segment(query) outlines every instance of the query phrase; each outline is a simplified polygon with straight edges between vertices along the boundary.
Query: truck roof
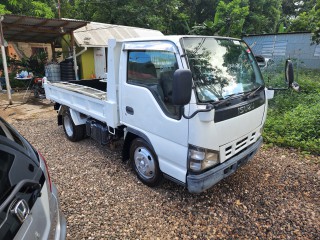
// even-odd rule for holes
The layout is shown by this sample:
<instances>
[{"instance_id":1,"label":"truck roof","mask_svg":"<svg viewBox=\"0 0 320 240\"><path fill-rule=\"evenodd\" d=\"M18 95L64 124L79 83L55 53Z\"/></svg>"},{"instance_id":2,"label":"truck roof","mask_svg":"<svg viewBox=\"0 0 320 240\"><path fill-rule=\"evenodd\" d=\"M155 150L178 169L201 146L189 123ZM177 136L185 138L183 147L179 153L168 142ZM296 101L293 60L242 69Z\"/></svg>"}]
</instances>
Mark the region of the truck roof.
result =
<instances>
[{"instance_id":1,"label":"truck roof","mask_svg":"<svg viewBox=\"0 0 320 240\"><path fill-rule=\"evenodd\" d=\"M166 40L174 42L180 42L178 41L182 38L197 38L201 37L212 38L227 39L240 40L240 39L229 37L217 36L213 36L195 35L165 35L163 36L145 37L134 38L124 39L123 42L127 42L146 41L161 41Z\"/></svg>"}]
</instances>

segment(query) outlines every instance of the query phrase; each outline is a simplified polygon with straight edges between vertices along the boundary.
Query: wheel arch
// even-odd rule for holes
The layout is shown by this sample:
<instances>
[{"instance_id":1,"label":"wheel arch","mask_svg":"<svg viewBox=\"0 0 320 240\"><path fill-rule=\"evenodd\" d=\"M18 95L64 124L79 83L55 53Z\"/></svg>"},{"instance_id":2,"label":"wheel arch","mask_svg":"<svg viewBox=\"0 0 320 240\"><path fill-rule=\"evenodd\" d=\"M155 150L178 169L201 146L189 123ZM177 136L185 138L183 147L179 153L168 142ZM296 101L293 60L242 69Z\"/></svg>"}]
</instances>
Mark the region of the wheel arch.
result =
<instances>
[{"instance_id":1,"label":"wheel arch","mask_svg":"<svg viewBox=\"0 0 320 240\"><path fill-rule=\"evenodd\" d=\"M60 105L57 111L58 113L58 115L63 115L65 111L68 111L69 109L69 107L64 105Z\"/></svg>"},{"instance_id":2,"label":"wheel arch","mask_svg":"<svg viewBox=\"0 0 320 240\"><path fill-rule=\"evenodd\" d=\"M62 115L65 113L63 112L69 111L70 115L72 119L72 120L76 126L86 124L86 122L88 118L87 116L73 109L68 107L69 106L61 105L58 111L58 116Z\"/></svg>"},{"instance_id":3,"label":"wheel arch","mask_svg":"<svg viewBox=\"0 0 320 240\"><path fill-rule=\"evenodd\" d=\"M147 136L147 135L135 129L128 127L127 128L127 133L125 138L123 147L122 152L122 159L125 161L129 159L130 157L130 147L133 140L137 138L140 138L147 142L151 149L156 153L150 140Z\"/></svg>"},{"instance_id":4,"label":"wheel arch","mask_svg":"<svg viewBox=\"0 0 320 240\"><path fill-rule=\"evenodd\" d=\"M66 105L61 105L58 103L56 103L54 107L55 110L57 110L57 120L58 126L63 125L63 116L66 111L68 111L69 107L65 106Z\"/></svg>"}]
</instances>

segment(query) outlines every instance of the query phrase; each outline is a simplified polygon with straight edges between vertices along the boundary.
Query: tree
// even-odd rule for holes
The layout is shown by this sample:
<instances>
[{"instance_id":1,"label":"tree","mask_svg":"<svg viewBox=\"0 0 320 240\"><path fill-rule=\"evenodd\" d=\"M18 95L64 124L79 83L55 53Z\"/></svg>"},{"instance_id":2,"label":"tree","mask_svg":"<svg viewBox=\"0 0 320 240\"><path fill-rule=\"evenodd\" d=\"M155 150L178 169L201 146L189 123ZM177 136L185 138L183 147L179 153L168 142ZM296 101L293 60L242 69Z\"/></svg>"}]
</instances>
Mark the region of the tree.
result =
<instances>
[{"instance_id":1,"label":"tree","mask_svg":"<svg viewBox=\"0 0 320 240\"><path fill-rule=\"evenodd\" d=\"M180 12L180 8L182 5L181 0L114 0L97 0L93 1L79 0L75 0L74 6L76 10L78 19L94 21L106 23L147 28L157 29L167 34L171 34L175 32L175 27L181 27L186 16Z\"/></svg>"},{"instance_id":2,"label":"tree","mask_svg":"<svg viewBox=\"0 0 320 240\"><path fill-rule=\"evenodd\" d=\"M281 11L281 1L275 0L249 0L250 9L249 13L246 17L244 28L244 32L248 34L276 33L277 31L277 27L279 23Z\"/></svg>"},{"instance_id":3,"label":"tree","mask_svg":"<svg viewBox=\"0 0 320 240\"><path fill-rule=\"evenodd\" d=\"M205 21L213 19L216 11L216 9L220 0L182 0L182 5L180 9L180 13L184 14L186 16L184 19L184 25L187 27L183 29L188 31L183 33L190 33L191 28L195 26L197 26L205 22ZM179 33L179 31L181 29L177 29Z\"/></svg>"},{"instance_id":4,"label":"tree","mask_svg":"<svg viewBox=\"0 0 320 240\"><path fill-rule=\"evenodd\" d=\"M10 14L12 12L8 10L7 10L5 5L1 4L0 5L0 15L6 14Z\"/></svg>"},{"instance_id":5,"label":"tree","mask_svg":"<svg viewBox=\"0 0 320 240\"><path fill-rule=\"evenodd\" d=\"M313 33L313 41L317 43L320 43L320 29L319 31L320 25L320 0L315 1L311 1L307 3L301 2L304 4L299 5L299 14L295 17L290 20L290 21L289 28L288 26L289 31L308 31Z\"/></svg>"},{"instance_id":6,"label":"tree","mask_svg":"<svg viewBox=\"0 0 320 240\"><path fill-rule=\"evenodd\" d=\"M309 17L314 15L314 8L316 4L316 0L303 1L297 0L283 0L282 6L282 10L281 23L286 27L287 31L309 31L313 28L311 19L308 18L311 18Z\"/></svg>"},{"instance_id":7,"label":"tree","mask_svg":"<svg viewBox=\"0 0 320 240\"><path fill-rule=\"evenodd\" d=\"M282 15L289 18L294 18L298 16L299 15L300 7L301 9L301 4L303 4L303 1L297 0L282 0Z\"/></svg>"},{"instance_id":8,"label":"tree","mask_svg":"<svg viewBox=\"0 0 320 240\"><path fill-rule=\"evenodd\" d=\"M249 12L248 0L234 0L227 4L223 1L220 1L218 5L214 23L219 34L222 35L230 36L239 37L242 35L242 31L245 21L246 16L250 13Z\"/></svg>"},{"instance_id":9,"label":"tree","mask_svg":"<svg viewBox=\"0 0 320 240\"><path fill-rule=\"evenodd\" d=\"M307 14L307 12L303 12L299 14L296 18L290 21L290 24L288 30L291 32L302 32L307 31L311 32L312 30L316 28L315 23L316 22L312 21L315 17L315 9L311 9Z\"/></svg>"},{"instance_id":10,"label":"tree","mask_svg":"<svg viewBox=\"0 0 320 240\"><path fill-rule=\"evenodd\" d=\"M317 0L317 3L315 7L314 8L315 12L312 19L311 17L311 19L313 23L314 28L312 29L313 35L313 37L312 38L315 43L320 44L320 0Z\"/></svg>"},{"instance_id":11,"label":"tree","mask_svg":"<svg viewBox=\"0 0 320 240\"><path fill-rule=\"evenodd\" d=\"M224 36L228 36L239 37L242 35L242 31L245 21L245 19L249 12L248 0L234 0L228 3L224 1L220 1L215 12L214 21L210 20L205 21L200 25L194 27L192 33L199 34L203 34L212 35L216 34Z\"/></svg>"},{"instance_id":12,"label":"tree","mask_svg":"<svg viewBox=\"0 0 320 240\"><path fill-rule=\"evenodd\" d=\"M37 1L29 0L2 0L4 4L0 4L0 13L4 14L9 13L15 14L32 16L49 18L53 18L55 15L51 7L50 6L50 1L48 0Z\"/></svg>"}]
</instances>

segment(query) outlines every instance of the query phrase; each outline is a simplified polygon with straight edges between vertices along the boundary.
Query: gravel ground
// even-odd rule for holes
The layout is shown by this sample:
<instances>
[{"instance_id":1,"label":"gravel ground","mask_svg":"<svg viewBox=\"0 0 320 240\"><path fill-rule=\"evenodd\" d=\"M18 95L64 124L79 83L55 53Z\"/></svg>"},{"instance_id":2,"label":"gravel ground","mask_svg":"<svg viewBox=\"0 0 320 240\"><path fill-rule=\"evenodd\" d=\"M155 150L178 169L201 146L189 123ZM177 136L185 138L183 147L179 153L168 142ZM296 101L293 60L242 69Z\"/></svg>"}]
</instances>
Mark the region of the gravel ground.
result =
<instances>
[{"instance_id":1,"label":"gravel ground","mask_svg":"<svg viewBox=\"0 0 320 240\"><path fill-rule=\"evenodd\" d=\"M67 140L61 127L57 126L55 114L39 114L37 119L12 120L13 125L46 157L50 169L51 177L59 190L61 206L68 222L67 239L240 239L320 239L320 156L301 157L296 151L278 148L264 149L247 165L234 174L204 193L197 195L189 194L185 188L168 181L158 188L149 188L142 184L136 177L128 164L121 161L121 155L119 150L112 150L106 146L102 146L89 139L74 143Z\"/></svg>"}]
</instances>

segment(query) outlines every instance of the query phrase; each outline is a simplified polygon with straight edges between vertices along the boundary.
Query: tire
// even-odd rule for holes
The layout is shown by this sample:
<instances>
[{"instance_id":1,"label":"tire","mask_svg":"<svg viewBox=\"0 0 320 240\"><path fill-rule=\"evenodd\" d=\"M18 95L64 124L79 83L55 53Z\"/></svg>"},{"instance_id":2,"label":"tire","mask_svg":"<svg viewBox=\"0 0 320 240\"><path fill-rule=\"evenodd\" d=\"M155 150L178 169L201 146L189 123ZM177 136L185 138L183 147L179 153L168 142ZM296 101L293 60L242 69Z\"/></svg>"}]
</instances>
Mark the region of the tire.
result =
<instances>
[{"instance_id":1,"label":"tire","mask_svg":"<svg viewBox=\"0 0 320 240\"><path fill-rule=\"evenodd\" d=\"M132 141L130 149L130 159L132 167L138 178L146 185L150 187L154 187L160 185L163 179L162 173L160 169L156 154L154 152L147 142L140 138L137 138Z\"/></svg>"},{"instance_id":2,"label":"tire","mask_svg":"<svg viewBox=\"0 0 320 240\"><path fill-rule=\"evenodd\" d=\"M85 138L86 131L85 124L79 125L75 125L70 114L69 110L67 111L65 111L62 118L63 120L63 128L65 133L67 137L70 141L75 142L79 141Z\"/></svg>"}]
</instances>

